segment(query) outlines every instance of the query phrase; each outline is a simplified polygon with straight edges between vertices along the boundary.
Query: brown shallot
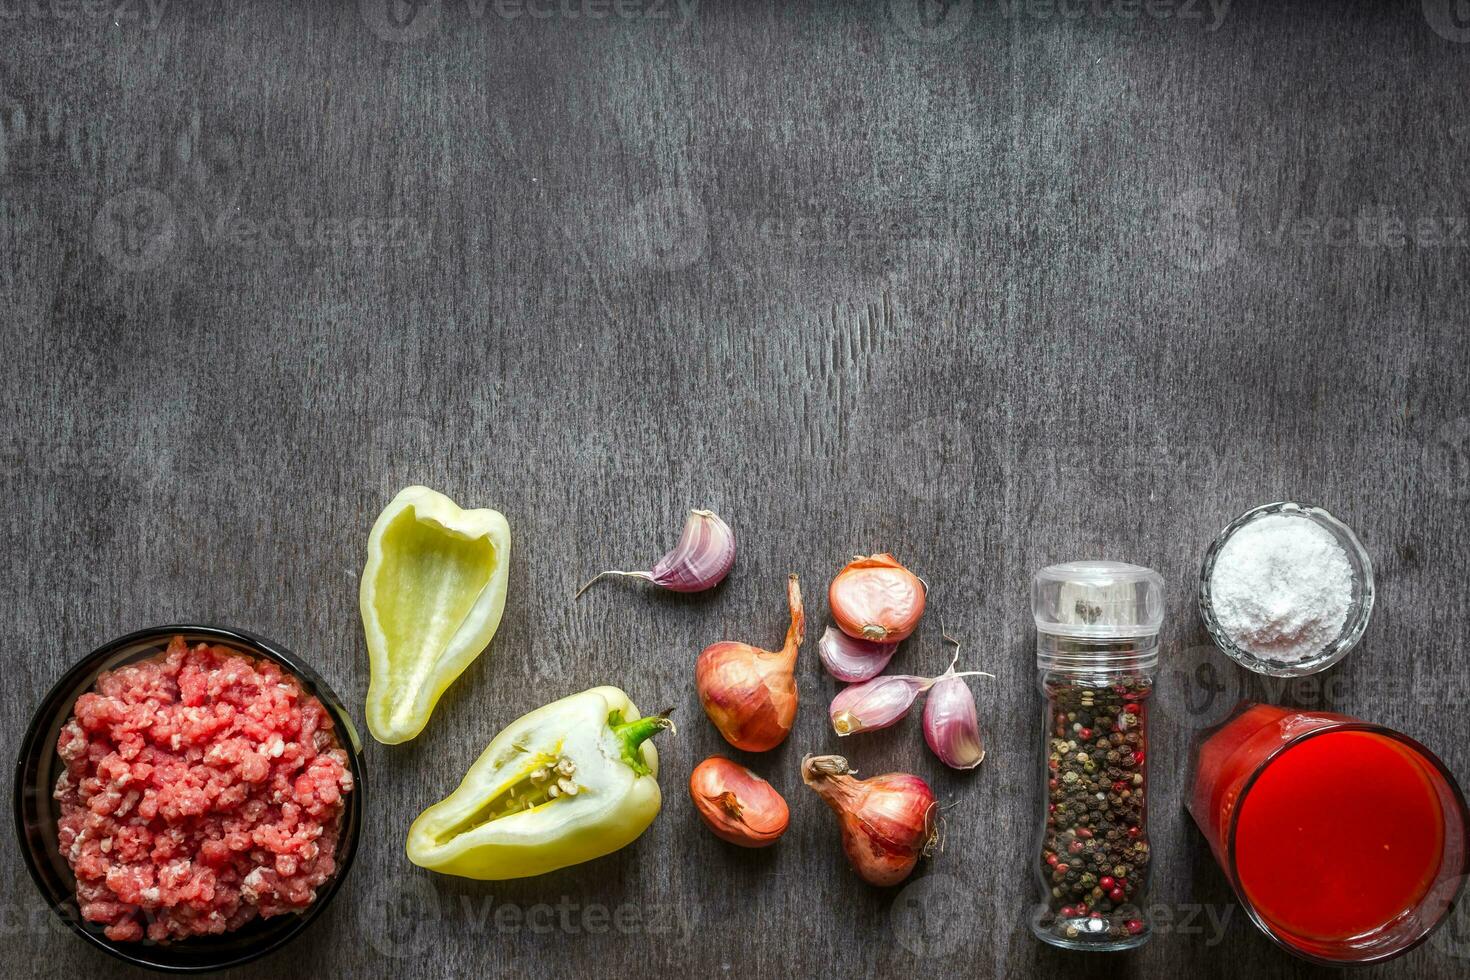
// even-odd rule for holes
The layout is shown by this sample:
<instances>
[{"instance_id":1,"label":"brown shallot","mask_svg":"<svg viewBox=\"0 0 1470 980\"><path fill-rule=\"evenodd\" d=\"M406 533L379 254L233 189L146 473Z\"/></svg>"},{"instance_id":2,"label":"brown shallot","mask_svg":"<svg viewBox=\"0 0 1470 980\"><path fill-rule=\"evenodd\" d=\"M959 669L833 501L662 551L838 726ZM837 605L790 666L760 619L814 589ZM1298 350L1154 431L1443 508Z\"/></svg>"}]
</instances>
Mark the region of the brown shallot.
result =
<instances>
[{"instance_id":1,"label":"brown shallot","mask_svg":"<svg viewBox=\"0 0 1470 980\"><path fill-rule=\"evenodd\" d=\"M806 756L801 769L804 782L822 797L838 818L844 851L851 865L866 882L878 886L894 885L908 877L921 857L929 854L939 841L937 804L933 791L923 779L907 773L891 773L860 780L843 756Z\"/></svg>"},{"instance_id":2,"label":"brown shallot","mask_svg":"<svg viewBox=\"0 0 1470 980\"><path fill-rule=\"evenodd\" d=\"M729 759L713 755L694 769L689 781L689 791L697 811L710 830L723 840L742 847L759 848L773 845L785 832L789 823L789 808L783 797L764 779Z\"/></svg>"},{"instance_id":3,"label":"brown shallot","mask_svg":"<svg viewBox=\"0 0 1470 980\"><path fill-rule=\"evenodd\" d=\"M696 664L696 687L707 715L731 746L748 751L766 751L785 740L794 722L799 699L793 673L799 648L803 640L805 621L798 576L792 573L788 579L788 602L791 621L782 650L766 651L741 642L721 641L703 650Z\"/></svg>"},{"instance_id":4,"label":"brown shallot","mask_svg":"<svg viewBox=\"0 0 1470 980\"><path fill-rule=\"evenodd\" d=\"M840 629L851 637L886 643L897 643L912 634L924 612L927 589L923 581L888 553L859 556L841 570L829 585L829 604L832 614Z\"/></svg>"}]
</instances>

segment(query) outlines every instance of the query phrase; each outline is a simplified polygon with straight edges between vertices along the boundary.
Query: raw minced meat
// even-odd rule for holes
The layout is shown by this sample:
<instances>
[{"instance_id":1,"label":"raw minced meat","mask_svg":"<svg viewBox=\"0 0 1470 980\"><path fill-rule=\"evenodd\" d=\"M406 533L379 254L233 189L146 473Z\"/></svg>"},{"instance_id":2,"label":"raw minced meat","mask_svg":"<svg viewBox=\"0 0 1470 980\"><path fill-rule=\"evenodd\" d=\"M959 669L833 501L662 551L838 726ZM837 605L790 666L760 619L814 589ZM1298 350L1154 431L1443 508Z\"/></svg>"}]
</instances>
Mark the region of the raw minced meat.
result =
<instances>
[{"instance_id":1,"label":"raw minced meat","mask_svg":"<svg viewBox=\"0 0 1470 980\"><path fill-rule=\"evenodd\" d=\"M94 690L79 697L57 743L65 767L53 793L60 804L59 845L75 876L82 917L102 925L111 940L171 940L230 931L258 917L303 911L316 899L316 889L332 877L345 797L353 788L347 757L333 735L331 719L318 699L303 690L297 679L269 660L252 658L224 646L189 645L176 636L162 656L99 675Z\"/></svg>"}]
</instances>

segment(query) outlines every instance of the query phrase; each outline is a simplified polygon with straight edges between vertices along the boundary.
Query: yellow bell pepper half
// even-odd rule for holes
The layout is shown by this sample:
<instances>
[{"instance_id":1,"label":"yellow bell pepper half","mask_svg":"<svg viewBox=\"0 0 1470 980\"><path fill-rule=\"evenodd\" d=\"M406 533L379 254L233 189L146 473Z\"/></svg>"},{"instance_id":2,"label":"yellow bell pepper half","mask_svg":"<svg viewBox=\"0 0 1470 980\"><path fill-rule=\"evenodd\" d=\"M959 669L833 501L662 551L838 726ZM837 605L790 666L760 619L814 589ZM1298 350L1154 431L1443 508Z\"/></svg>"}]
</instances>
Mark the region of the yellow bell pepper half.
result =
<instances>
[{"instance_id":1,"label":"yellow bell pepper half","mask_svg":"<svg viewBox=\"0 0 1470 980\"><path fill-rule=\"evenodd\" d=\"M428 808L412 823L405 850L412 863L437 872L484 880L500 880L538 875L606 855L634 841L651 824L661 808L657 751L648 738L673 725L664 715L642 718L624 691L605 685L556 701L516 719L491 741L450 796Z\"/></svg>"},{"instance_id":2,"label":"yellow bell pepper half","mask_svg":"<svg viewBox=\"0 0 1470 980\"><path fill-rule=\"evenodd\" d=\"M360 605L370 660L371 675L365 714L369 730L380 743L393 744L409 740L421 733L442 693L491 642L502 617L507 589L511 531L502 513L487 509L463 510L443 494L421 486L410 486L399 493L381 513L370 532L367 561L360 582Z\"/></svg>"}]
</instances>

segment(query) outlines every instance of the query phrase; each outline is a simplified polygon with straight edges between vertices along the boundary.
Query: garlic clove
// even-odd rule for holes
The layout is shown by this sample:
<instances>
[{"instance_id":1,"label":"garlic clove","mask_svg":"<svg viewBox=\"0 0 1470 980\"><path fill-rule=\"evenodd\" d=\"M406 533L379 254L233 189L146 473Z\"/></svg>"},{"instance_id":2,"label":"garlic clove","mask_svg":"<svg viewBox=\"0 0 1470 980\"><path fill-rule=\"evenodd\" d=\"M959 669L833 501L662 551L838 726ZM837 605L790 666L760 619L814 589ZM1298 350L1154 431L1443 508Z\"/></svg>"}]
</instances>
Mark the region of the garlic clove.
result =
<instances>
[{"instance_id":1,"label":"garlic clove","mask_svg":"<svg viewBox=\"0 0 1470 980\"><path fill-rule=\"evenodd\" d=\"M963 770L972 769L980 765L985 756L975 699L966 681L955 673L949 673L938 679L928 693L923 714L923 727L925 739L930 748L941 761L952 768Z\"/></svg>"},{"instance_id":2,"label":"garlic clove","mask_svg":"<svg viewBox=\"0 0 1470 980\"><path fill-rule=\"evenodd\" d=\"M691 510L679 541L673 549L656 563L652 572L652 581L673 591L694 592L712 588L726 577L735 560L735 542L732 530L718 515L708 510Z\"/></svg>"},{"instance_id":3,"label":"garlic clove","mask_svg":"<svg viewBox=\"0 0 1470 980\"><path fill-rule=\"evenodd\" d=\"M838 693L829 706L829 715L835 732L840 736L886 728L901 720L908 712L919 695L931 689L940 681L957 681L968 696L968 688L962 679L969 676L984 676L994 679L993 675L982 671L955 672L958 659L958 645L956 641L956 653L945 673L937 677L924 677L909 675L888 675L851 685ZM978 740L978 722L975 726Z\"/></svg>"},{"instance_id":4,"label":"garlic clove","mask_svg":"<svg viewBox=\"0 0 1470 980\"><path fill-rule=\"evenodd\" d=\"M852 637L833 626L828 626L819 643L818 650L821 661L829 673L838 680L850 683L866 681L882 673L895 653L898 644L873 642Z\"/></svg>"},{"instance_id":5,"label":"garlic clove","mask_svg":"<svg viewBox=\"0 0 1470 980\"><path fill-rule=\"evenodd\" d=\"M697 509L690 512L678 543L656 563L651 571L627 571L609 570L600 573L581 587L574 598L579 596L595 582L606 576L618 576L640 578L672 591L685 593L703 591L718 585L727 575L734 563L736 549L733 533L727 524L713 511Z\"/></svg>"},{"instance_id":6,"label":"garlic clove","mask_svg":"<svg viewBox=\"0 0 1470 980\"><path fill-rule=\"evenodd\" d=\"M844 688L831 702L829 714L835 733L840 736L886 728L896 723L906 715L917 697L933 683L933 679L907 675L887 675Z\"/></svg>"},{"instance_id":7,"label":"garlic clove","mask_svg":"<svg viewBox=\"0 0 1470 980\"><path fill-rule=\"evenodd\" d=\"M985 755L974 696L965 678L969 676L983 676L994 680L994 674L980 671L956 672L961 642L946 633L944 640L955 645L954 656L946 672L933 680L923 712L923 726L926 742L938 758L953 769L968 770L979 766Z\"/></svg>"}]
</instances>

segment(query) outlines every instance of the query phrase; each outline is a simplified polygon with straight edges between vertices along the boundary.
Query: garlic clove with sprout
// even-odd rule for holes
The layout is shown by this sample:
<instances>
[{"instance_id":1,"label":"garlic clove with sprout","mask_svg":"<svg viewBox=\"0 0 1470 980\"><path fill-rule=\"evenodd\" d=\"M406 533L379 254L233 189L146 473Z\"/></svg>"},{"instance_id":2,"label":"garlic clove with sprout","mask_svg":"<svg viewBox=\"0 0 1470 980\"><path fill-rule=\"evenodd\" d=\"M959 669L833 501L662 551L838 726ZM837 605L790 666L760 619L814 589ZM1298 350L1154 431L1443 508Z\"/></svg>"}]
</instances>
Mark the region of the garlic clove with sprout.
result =
<instances>
[{"instance_id":1,"label":"garlic clove with sprout","mask_svg":"<svg viewBox=\"0 0 1470 980\"><path fill-rule=\"evenodd\" d=\"M983 761L985 754L974 696L965 680L957 675L946 674L937 680L928 693L923 714L923 729L926 742L937 757L951 768L963 770L976 768Z\"/></svg>"},{"instance_id":2,"label":"garlic clove with sprout","mask_svg":"<svg viewBox=\"0 0 1470 980\"><path fill-rule=\"evenodd\" d=\"M947 635L945 639L956 644L956 656L946 673L935 680L927 695L923 715L923 729L926 742L937 757L951 768L966 770L980 766L985 754L974 696L964 676L955 672L958 654L958 642Z\"/></svg>"},{"instance_id":3,"label":"garlic clove with sprout","mask_svg":"<svg viewBox=\"0 0 1470 980\"><path fill-rule=\"evenodd\" d=\"M836 735L842 736L889 727L905 717L919 695L931 690L940 681L957 681L963 686L963 678L970 676L994 677L983 671L956 672L958 649L947 671L938 677L924 677L912 675L887 675L875 677L867 681L851 685L839 692L830 704L829 715Z\"/></svg>"},{"instance_id":4,"label":"garlic clove with sprout","mask_svg":"<svg viewBox=\"0 0 1470 980\"><path fill-rule=\"evenodd\" d=\"M672 591L685 593L702 591L713 587L724 579L733 565L736 551L733 533L727 524L712 511L696 509L690 512L678 543L648 571L631 571L609 570L599 573L581 587L573 598L579 598L593 583L606 576L618 576L640 578Z\"/></svg>"}]
</instances>

